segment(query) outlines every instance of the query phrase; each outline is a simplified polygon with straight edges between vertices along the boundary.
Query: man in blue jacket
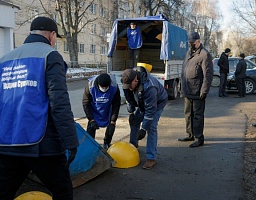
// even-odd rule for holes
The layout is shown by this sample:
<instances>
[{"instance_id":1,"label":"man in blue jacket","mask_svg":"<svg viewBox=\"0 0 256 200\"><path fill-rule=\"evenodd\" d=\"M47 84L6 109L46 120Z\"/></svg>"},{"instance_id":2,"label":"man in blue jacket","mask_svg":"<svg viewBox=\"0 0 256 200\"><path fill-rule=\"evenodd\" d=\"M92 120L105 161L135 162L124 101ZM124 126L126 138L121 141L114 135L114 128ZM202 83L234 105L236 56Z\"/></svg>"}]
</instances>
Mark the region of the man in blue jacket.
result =
<instances>
[{"instance_id":1,"label":"man in blue jacket","mask_svg":"<svg viewBox=\"0 0 256 200\"><path fill-rule=\"evenodd\" d=\"M120 90L115 80L116 78L104 73L97 76L95 76L89 79L88 84L85 88L83 96L83 105L84 111L88 120L87 132L95 139L96 129L99 129L99 127L107 127L106 130L104 140L103 148L107 150L110 146L115 129L116 121L117 120L121 104Z\"/></svg>"},{"instance_id":2,"label":"man in blue jacket","mask_svg":"<svg viewBox=\"0 0 256 200\"><path fill-rule=\"evenodd\" d=\"M73 200L73 189L68 167L75 157L79 143L77 135L66 84L66 66L62 57L54 48L56 41L59 36L56 23L52 19L45 17L37 17L32 21L30 29L31 33L26 39L24 44L4 56L0 60L0 97L1 101L0 108L0 116L1 114L0 126L0 199L7 200L13 200L17 191L29 173L33 171L46 187L51 191L53 199L64 200ZM68 161L65 153L68 152Z\"/></svg>"},{"instance_id":3,"label":"man in blue jacket","mask_svg":"<svg viewBox=\"0 0 256 200\"><path fill-rule=\"evenodd\" d=\"M145 68L141 67L139 72L131 69L126 69L122 74L122 81L124 92L127 102L127 109L130 115L129 117L130 131L130 143L138 148L138 141L144 138L147 132L146 157L146 162L143 166L144 169L151 169L155 165L157 156L157 146L158 132L157 128L159 119L164 108L167 103L168 97L167 93L164 88L162 84L148 72Z\"/></svg>"},{"instance_id":4,"label":"man in blue jacket","mask_svg":"<svg viewBox=\"0 0 256 200\"><path fill-rule=\"evenodd\" d=\"M129 57L130 61L129 59L130 66L130 69L136 68L137 67L137 63L139 59L139 49L141 48L142 44L142 40L141 31L139 27L134 23L136 22L131 22L129 28L127 28L128 48Z\"/></svg>"}]
</instances>

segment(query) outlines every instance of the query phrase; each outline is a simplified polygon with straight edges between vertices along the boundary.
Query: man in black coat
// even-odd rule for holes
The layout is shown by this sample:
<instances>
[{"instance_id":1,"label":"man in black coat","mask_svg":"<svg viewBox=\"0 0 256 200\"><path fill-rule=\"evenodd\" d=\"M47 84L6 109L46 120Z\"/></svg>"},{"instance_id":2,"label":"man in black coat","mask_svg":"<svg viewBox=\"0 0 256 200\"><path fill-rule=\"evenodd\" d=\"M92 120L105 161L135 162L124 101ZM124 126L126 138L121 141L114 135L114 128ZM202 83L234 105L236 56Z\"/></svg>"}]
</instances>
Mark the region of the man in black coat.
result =
<instances>
[{"instance_id":1,"label":"man in black coat","mask_svg":"<svg viewBox=\"0 0 256 200\"><path fill-rule=\"evenodd\" d=\"M242 52L239 56L239 61L236 67L235 75L235 79L238 90L238 96L235 96L238 98L245 97L246 90L245 85L244 78L245 80L246 75L246 71L247 65L244 59L245 58L245 54L243 53Z\"/></svg>"},{"instance_id":2,"label":"man in black coat","mask_svg":"<svg viewBox=\"0 0 256 200\"><path fill-rule=\"evenodd\" d=\"M53 199L64 200L73 200L73 189L69 171L69 165L75 157L77 150L79 144L73 115L67 90L66 79L66 74L67 66L62 57L54 48L56 41L59 36L56 23L52 19L45 17L37 17L32 21L30 29L31 33L26 39L24 44L4 56L0 60L0 75L2 78L0 81L0 115L1 115L0 128L0 200L13 200L17 191L29 173L33 171L34 173L51 192Z\"/></svg>"},{"instance_id":3,"label":"man in black coat","mask_svg":"<svg viewBox=\"0 0 256 200\"><path fill-rule=\"evenodd\" d=\"M228 47L227 49L226 47L225 52L222 53L219 60L218 59L218 63L217 63L220 69L219 70L220 74L220 78L219 93L219 97L227 97L227 95L225 91L225 89L227 82L227 75L229 72L229 63L228 58L231 53L231 51Z\"/></svg>"}]
</instances>

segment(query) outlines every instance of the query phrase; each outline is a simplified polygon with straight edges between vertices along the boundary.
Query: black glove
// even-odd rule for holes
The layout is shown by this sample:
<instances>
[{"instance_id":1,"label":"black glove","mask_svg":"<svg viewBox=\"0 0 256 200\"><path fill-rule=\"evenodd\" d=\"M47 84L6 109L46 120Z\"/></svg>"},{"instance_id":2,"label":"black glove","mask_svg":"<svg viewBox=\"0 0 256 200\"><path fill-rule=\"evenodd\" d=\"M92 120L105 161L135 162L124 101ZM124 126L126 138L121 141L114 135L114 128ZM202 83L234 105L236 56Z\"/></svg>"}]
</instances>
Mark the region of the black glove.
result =
<instances>
[{"instance_id":1,"label":"black glove","mask_svg":"<svg viewBox=\"0 0 256 200\"><path fill-rule=\"evenodd\" d=\"M138 140L142 140L145 136L146 134L146 130L142 129L140 129L138 133Z\"/></svg>"},{"instance_id":2,"label":"black glove","mask_svg":"<svg viewBox=\"0 0 256 200\"><path fill-rule=\"evenodd\" d=\"M88 122L90 123L90 127L93 129L99 129L99 127L96 121L90 121L92 122Z\"/></svg>"},{"instance_id":3,"label":"black glove","mask_svg":"<svg viewBox=\"0 0 256 200\"><path fill-rule=\"evenodd\" d=\"M135 125L136 123L136 118L134 114L132 114L134 113L130 114L129 119L129 124L131 125Z\"/></svg>"},{"instance_id":4,"label":"black glove","mask_svg":"<svg viewBox=\"0 0 256 200\"><path fill-rule=\"evenodd\" d=\"M207 93L200 93L200 95L199 99L205 99L207 95Z\"/></svg>"},{"instance_id":5,"label":"black glove","mask_svg":"<svg viewBox=\"0 0 256 200\"><path fill-rule=\"evenodd\" d=\"M77 148L72 148L74 149L69 149L67 150L68 152L67 158L68 156L67 161L66 167L69 168L69 166L71 163L75 158L77 152Z\"/></svg>"}]
</instances>

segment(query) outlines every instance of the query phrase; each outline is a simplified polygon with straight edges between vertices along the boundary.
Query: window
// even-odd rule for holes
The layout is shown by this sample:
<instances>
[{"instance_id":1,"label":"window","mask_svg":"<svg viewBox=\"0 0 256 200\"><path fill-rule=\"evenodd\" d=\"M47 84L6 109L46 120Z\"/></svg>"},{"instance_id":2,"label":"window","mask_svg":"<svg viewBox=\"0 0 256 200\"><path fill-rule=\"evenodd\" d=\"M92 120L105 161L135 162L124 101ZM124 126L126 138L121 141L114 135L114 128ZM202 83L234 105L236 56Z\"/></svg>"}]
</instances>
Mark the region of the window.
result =
<instances>
[{"instance_id":1,"label":"window","mask_svg":"<svg viewBox=\"0 0 256 200\"><path fill-rule=\"evenodd\" d=\"M105 10L102 6L100 9L100 15L101 17L105 17Z\"/></svg>"},{"instance_id":2,"label":"window","mask_svg":"<svg viewBox=\"0 0 256 200\"><path fill-rule=\"evenodd\" d=\"M96 4L91 4L89 8L91 14L96 14Z\"/></svg>"},{"instance_id":3,"label":"window","mask_svg":"<svg viewBox=\"0 0 256 200\"><path fill-rule=\"evenodd\" d=\"M64 52L69 52L68 45L66 41L64 41Z\"/></svg>"},{"instance_id":4,"label":"window","mask_svg":"<svg viewBox=\"0 0 256 200\"><path fill-rule=\"evenodd\" d=\"M39 10L37 9L31 9L29 12L29 21L32 22L33 20L34 19L39 16Z\"/></svg>"},{"instance_id":5,"label":"window","mask_svg":"<svg viewBox=\"0 0 256 200\"><path fill-rule=\"evenodd\" d=\"M102 55L106 55L106 45L101 45L100 48L100 54Z\"/></svg>"},{"instance_id":6,"label":"window","mask_svg":"<svg viewBox=\"0 0 256 200\"><path fill-rule=\"evenodd\" d=\"M96 34L96 24L91 24L91 32L92 34Z\"/></svg>"},{"instance_id":7,"label":"window","mask_svg":"<svg viewBox=\"0 0 256 200\"><path fill-rule=\"evenodd\" d=\"M90 47L90 54L95 54L96 52L96 45L91 44Z\"/></svg>"},{"instance_id":8,"label":"window","mask_svg":"<svg viewBox=\"0 0 256 200\"><path fill-rule=\"evenodd\" d=\"M85 52L85 44L80 44L82 43L78 44L79 50L78 48L78 52L84 54Z\"/></svg>"},{"instance_id":9,"label":"window","mask_svg":"<svg viewBox=\"0 0 256 200\"><path fill-rule=\"evenodd\" d=\"M101 31L100 35L102 36L106 36L106 28L105 27L101 27Z\"/></svg>"}]
</instances>

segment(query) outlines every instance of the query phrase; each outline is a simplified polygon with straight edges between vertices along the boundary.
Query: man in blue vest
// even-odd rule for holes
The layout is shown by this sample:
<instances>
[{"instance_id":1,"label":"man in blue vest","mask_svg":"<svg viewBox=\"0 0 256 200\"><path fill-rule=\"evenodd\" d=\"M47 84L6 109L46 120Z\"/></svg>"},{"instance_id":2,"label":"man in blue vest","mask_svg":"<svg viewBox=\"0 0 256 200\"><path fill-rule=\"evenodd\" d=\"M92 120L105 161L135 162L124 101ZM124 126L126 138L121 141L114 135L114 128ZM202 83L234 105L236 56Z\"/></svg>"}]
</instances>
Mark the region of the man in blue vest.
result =
<instances>
[{"instance_id":1,"label":"man in blue vest","mask_svg":"<svg viewBox=\"0 0 256 200\"><path fill-rule=\"evenodd\" d=\"M53 199L64 200L73 200L73 189L68 167L75 157L79 143L76 131L74 119L70 104L66 83L66 71L67 67L62 57L54 48L56 41L59 36L56 23L52 19L45 17L37 17L32 21L30 29L31 33L26 39L24 44L4 56L0 60L0 97L1 101L0 108L0 116L1 114L0 126L0 199L9 200L13 200L17 191L31 170L51 192ZM65 153L68 152L68 160Z\"/></svg>"},{"instance_id":2,"label":"man in blue vest","mask_svg":"<svg viewBox=\"0 0 256 200\"><path fill-rule=\"evenodd\" d=\"M129 28L127 28L128 48L129 57L130 69L136 68L137 67L137 63L139 59L139 49L141 48L142 44L142 38L141 34L140 29L134 22L131 22Z\"/></svg>"},{"instance_id":3,"label":"man in blue vest","mask_svg":"<svg viewBox=\"0 0 256 200\"><path fill-rule=\"evenodd\" d=\"M114 77L110 77L110 75L104 73L93 77L88 80L88 84L85 88L83 96L83 105L84 111L88 120L87 132L95 139L96 130L100 127L107 127L106 130L104 140L103 148L107 150L110 146L115 129L116 121L118 117L119 112L121 103L120 91Z\"/></svg>"}]
</instances>

